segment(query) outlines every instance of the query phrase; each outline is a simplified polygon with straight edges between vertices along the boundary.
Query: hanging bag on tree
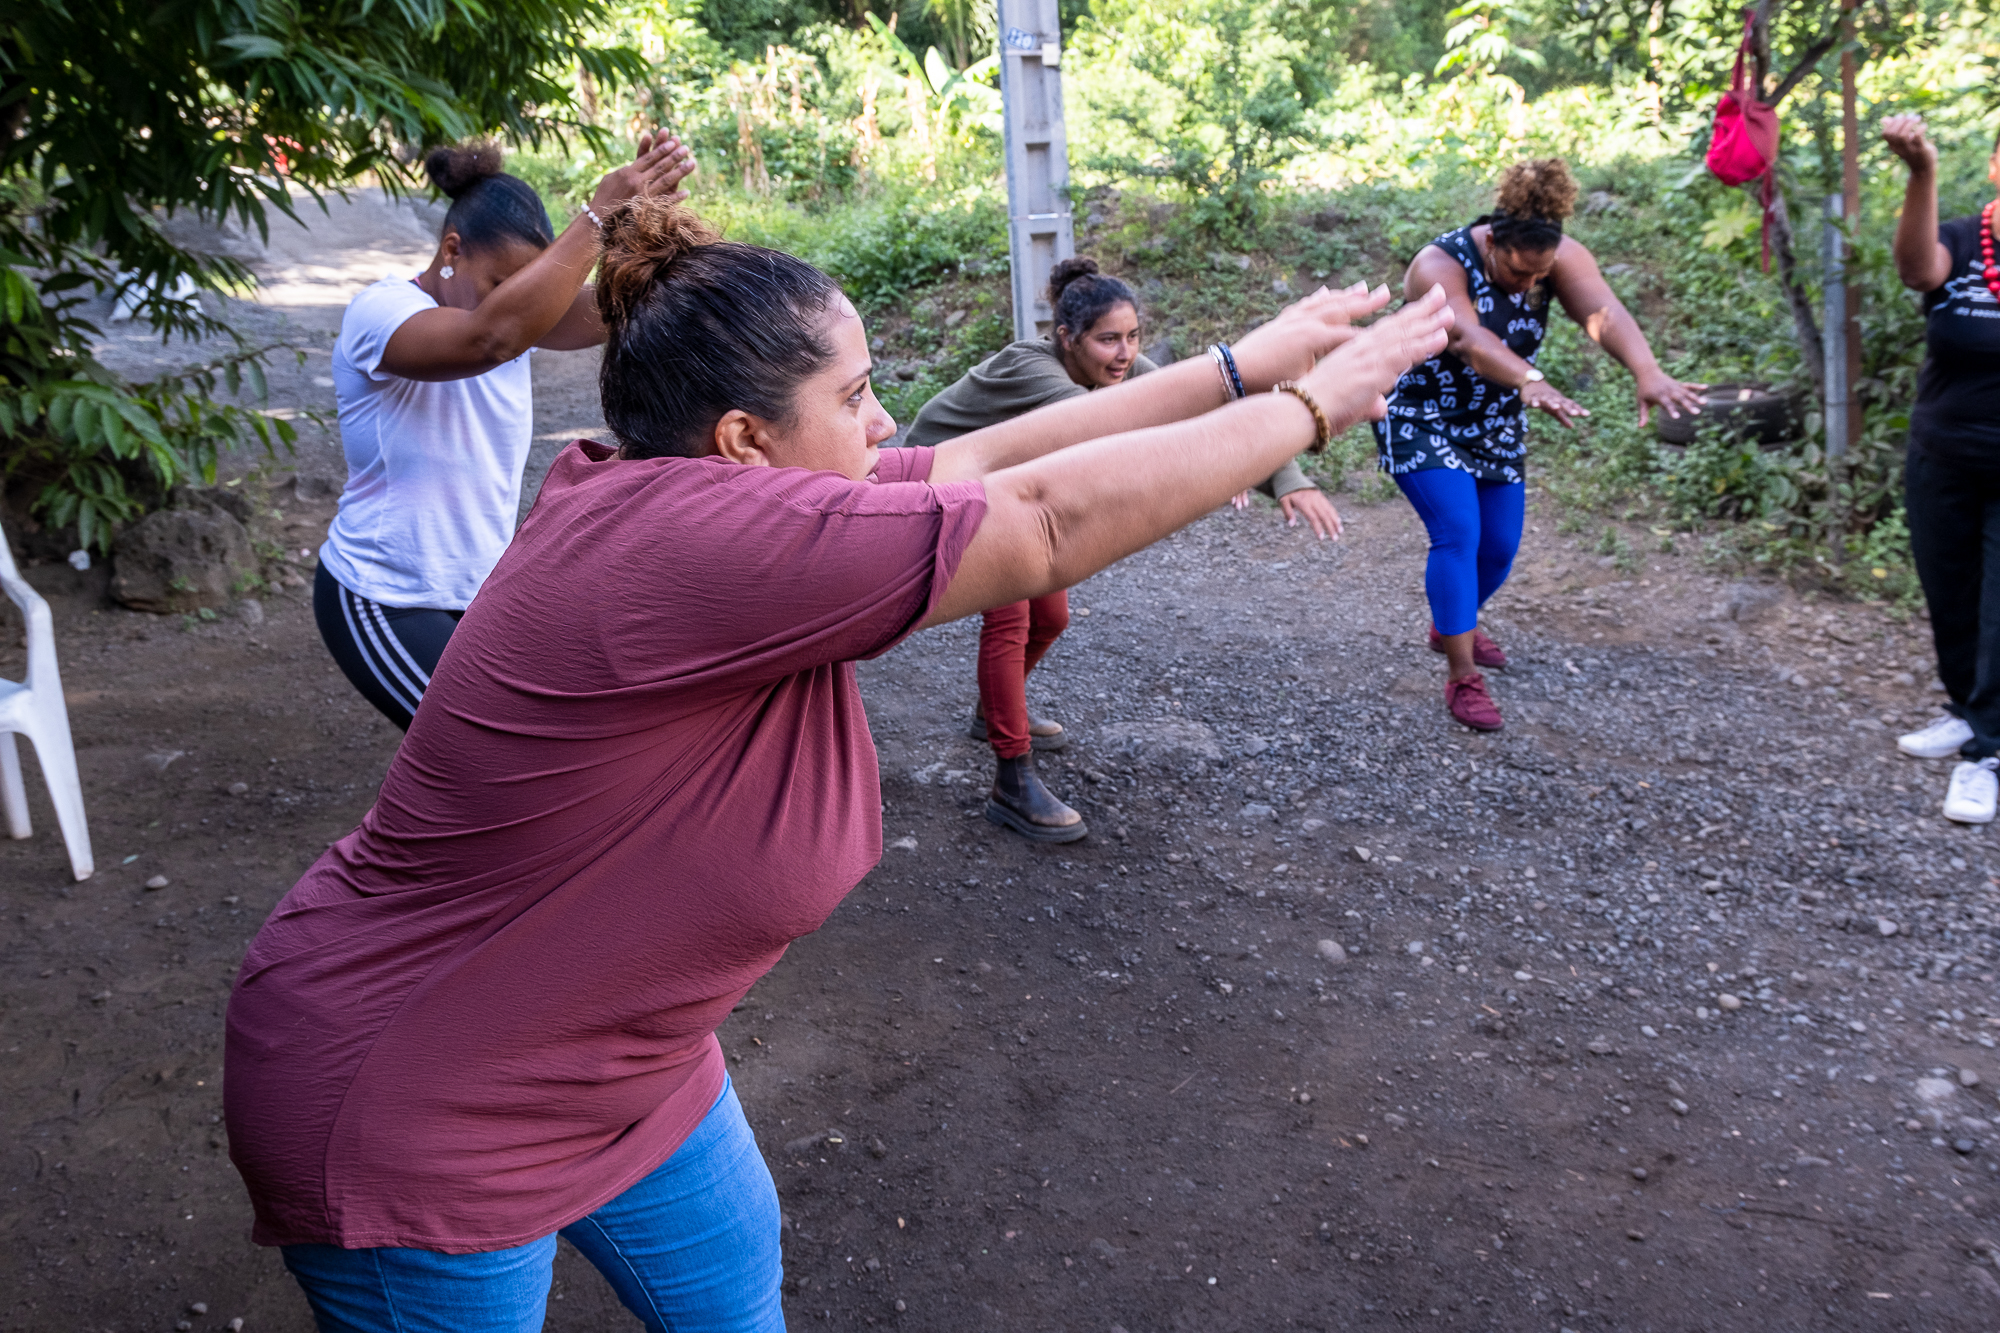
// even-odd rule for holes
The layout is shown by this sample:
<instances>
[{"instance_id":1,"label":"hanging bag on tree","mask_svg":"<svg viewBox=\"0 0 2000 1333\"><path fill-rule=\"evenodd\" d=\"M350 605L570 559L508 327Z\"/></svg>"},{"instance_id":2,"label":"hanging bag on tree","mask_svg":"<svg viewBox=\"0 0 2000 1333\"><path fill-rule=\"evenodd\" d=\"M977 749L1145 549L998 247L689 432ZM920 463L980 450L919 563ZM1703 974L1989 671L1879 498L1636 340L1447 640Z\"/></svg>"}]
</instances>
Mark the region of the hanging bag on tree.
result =
<instances>
[{"instance_id":1,"label":"hanging bag on tree","mask_svg":"<svg viewBox=\"0 0 2000 1333\"><path fill-rule=\"evenodd\" d=\"M1774 195L1774 168L1778 154L1779 130L1776 109L1760 100L1747 79L1745 64L1751 45L1754 13L1746 14L1745 31L1736 56L1731 88L1720 99L1715 114L1712 140L1706 156L1706 166L1724 185L1739 186L1762 178L1760 201L1763 207L1763 264L1769 270L1769 232Z\"/></svg>"}]
</instances>

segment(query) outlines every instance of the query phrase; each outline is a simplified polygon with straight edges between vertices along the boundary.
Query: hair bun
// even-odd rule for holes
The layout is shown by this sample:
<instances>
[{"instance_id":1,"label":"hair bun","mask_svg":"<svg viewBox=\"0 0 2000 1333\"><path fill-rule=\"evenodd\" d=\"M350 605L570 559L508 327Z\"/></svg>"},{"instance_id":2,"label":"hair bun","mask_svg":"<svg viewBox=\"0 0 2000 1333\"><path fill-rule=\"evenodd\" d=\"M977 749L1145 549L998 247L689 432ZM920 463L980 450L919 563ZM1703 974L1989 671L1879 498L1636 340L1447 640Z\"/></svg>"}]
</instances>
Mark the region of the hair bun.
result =
<instances>
[{"instance_id":1,"label":"hair bun","mask_svg":"<svg viewBox=\"0 0 2000 1333\"><path fill-rule=\"evenodd\" d=\"M1496 209L1512 218L1541 220L1559 225L1572 214L1579 188L1565 161L1557 156L1518 163L1508 168L1500 178L1496 195Z\"/></svg>"},{"instance_id":2,"label":"hair bun","mask_svg":"<svg viewBox=\"0 0 2000 1333\"><path fill-rule=\"evenodd\" d=\"M440 147L431 151L424 159L424 169L435 187L447 196L455 200L480 181L499 175L502 169L502 152L497 145L488 140L457 147Z\"/></svg>"},{"instance_id":3,"label":"hair bun","mask_svg":"<svg viewBox=\"0 0 2000 1333\"><path fill-rule=\"evenodd\" d=\"M1099 266L1095 260L1085 257L1071 257L1058 262L1052 267L1048 287L1048 295L1052 305L1059 300L1064 289L1077 280L1100 273Z\"/></svg>"},{"instance_id":4,"label":"hair bun","mask_svg":"<svg viewBox=\"0 0 2000 1333\"><path fill-rule=\"evenodd\" d=\"M696 213L665 198L635 196L608 211L602 219L602 247L596 288L601 316L608 325L622 325L665 269L691 251L721 241L721 235Z\"/></svg>"}]
</instances>

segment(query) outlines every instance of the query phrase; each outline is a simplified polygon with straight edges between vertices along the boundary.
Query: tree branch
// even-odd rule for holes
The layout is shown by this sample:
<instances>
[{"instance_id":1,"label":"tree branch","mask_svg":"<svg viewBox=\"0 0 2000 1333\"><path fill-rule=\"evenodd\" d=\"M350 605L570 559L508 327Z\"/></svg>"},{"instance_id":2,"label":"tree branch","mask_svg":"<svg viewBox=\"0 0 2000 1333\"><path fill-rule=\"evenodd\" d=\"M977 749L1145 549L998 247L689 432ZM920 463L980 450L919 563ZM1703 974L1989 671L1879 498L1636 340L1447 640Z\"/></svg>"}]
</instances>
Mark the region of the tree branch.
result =
<instances>
[{"instance_id":1,"label":"tree branch","mask_svg":"<svg viewBox=\"0 0 2000 1333\"><path fill-rule=\"evenodd\" d=\"M1783 191L1774 185L1771 218L1772 249L1778 261L1779 279L1791 311L1803 363L1818 392L1824 394L1824 343L1809 294L1798 273L1793 230ZM1759 198L1757 182L1745 186L1746 193L1754 200Z\"/></svg>"},{"instance_id":2,"label":"tree branch","mask_svg":"<svg viewBox=\"0 0 2000 1333\"><path fill-rule=\"evenodd\" d=\"M1809 47L1799 62L1783 79L1768 99L1768 104L1774 107L1812 71L1819 61L1839 43L1840 31L1837 25L1834 30Z\"/></svg>"}]
</instances>

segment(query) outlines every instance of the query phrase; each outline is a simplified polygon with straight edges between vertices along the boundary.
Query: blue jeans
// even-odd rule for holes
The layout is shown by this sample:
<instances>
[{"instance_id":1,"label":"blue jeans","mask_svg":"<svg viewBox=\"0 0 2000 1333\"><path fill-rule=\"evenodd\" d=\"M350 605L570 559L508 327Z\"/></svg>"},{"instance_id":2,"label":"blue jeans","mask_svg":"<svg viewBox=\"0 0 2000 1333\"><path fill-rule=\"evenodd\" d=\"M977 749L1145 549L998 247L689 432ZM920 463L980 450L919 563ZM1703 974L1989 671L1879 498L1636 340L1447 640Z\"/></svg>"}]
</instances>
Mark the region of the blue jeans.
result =
<instances>
[{"instance_id":1,"label":"blue jeans","mask_svg":"<svg viewBox=\"0 0 2000 1333\"><path fill-rule=\"evenodd\" d=\"M668 1161L615 1199L560 1232L603 1274L621 1300L653 1333L782 1333L780 1213L774 1183L730 1084L713 1108ZM525 1245L493 1252L451 1255L410 1248L347 1249L317 1244L283 1246L284 1262L306 1292L322 1333L534 1333L543 1327L558 1237L551 1235Z\"/></svg>"},{"instance_id":2,"label":"blue jeans","mask_svg":"<svg viewBox=\"0 0 2000 1333\"><path fill-rule=\"evenodd\" d=\"M1525 506L1525 484L1482 481L1456 468L1432 468L1393 477L1425 524L1431 543L1424 583L1435 626L1446 637L1475 630L1479 609L1506 580L1521 541Z\"/></svg>"}]
</instances>

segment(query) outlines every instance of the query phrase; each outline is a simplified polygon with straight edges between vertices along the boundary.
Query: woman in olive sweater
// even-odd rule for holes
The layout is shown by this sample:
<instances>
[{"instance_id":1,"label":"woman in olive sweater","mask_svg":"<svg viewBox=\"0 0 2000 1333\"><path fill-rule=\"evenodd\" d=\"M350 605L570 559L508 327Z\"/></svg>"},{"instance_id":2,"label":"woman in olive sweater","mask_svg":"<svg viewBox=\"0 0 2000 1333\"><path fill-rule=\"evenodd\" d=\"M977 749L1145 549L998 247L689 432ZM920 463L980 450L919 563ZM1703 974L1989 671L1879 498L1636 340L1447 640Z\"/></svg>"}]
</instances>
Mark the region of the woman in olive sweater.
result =
<instances>
[{"instance_id":1,"label":"woman in olive sweater","mask_svg":"<svg viewBox=\"0 0 2000 1333\"><path fill-rule=\"evenodd\" d=\"M1056 264L1048 289L1057 324L1052 337L1017 341L986 359L924 406L905 441L909 446L933 446L1034 410L1157 369L1138 349L1140 321L1137 298L1125 282L1101 273L1093 260L1075 257ZM1034 750L1060 750L1067 739L1061 724L1028 714L1025 679L1068 625L1067 592L1060 590L1039 598L985 611L978 660L979 702L969 734L992 745L997 759L996 779L986 807L987 819L1035 841L1062 843L1080 839L1088 832L1081 816L1047 789L1034 768ZM1321 538L1338 538L1341 524L1334 507L1293 461L1257 488L1277 499L1291 525L1304 518Z\"/></svg>"}]
</instances>

